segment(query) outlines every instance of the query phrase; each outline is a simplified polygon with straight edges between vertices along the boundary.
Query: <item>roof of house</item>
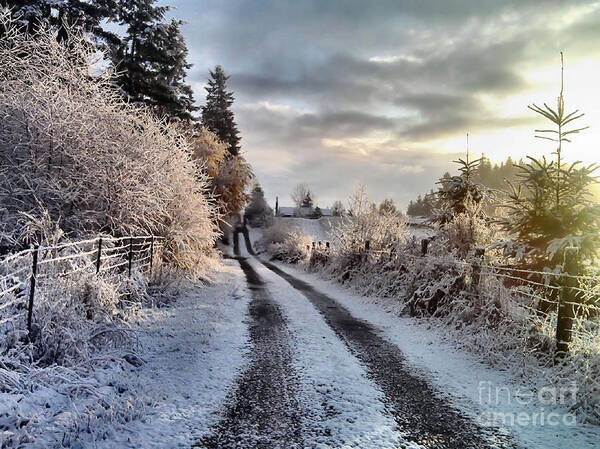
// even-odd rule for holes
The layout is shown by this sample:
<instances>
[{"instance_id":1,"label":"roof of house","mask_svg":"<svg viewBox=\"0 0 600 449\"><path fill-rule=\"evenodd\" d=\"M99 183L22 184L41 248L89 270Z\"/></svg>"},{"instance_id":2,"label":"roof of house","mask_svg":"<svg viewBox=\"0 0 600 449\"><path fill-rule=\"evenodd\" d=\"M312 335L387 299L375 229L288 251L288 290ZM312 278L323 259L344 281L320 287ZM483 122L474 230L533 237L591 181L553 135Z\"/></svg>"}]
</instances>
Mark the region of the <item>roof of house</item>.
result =
<instances>
[{"instance_id":1,"label":"roof of house","mask_svg":"<svg viewBox=\"0 0 600 449\"><path fill-rule=\"evenodd\" d=\"M279 209L279 214L282 215L287 215L291 216L295 215L296 211L299 209L306 213L311 212L315 209L309 208L302 208L292 207L280 206ZM326 216L330 216L333 215L332 209L322 208L320 208L322 215Z\"/></svg>"}]
</instances>

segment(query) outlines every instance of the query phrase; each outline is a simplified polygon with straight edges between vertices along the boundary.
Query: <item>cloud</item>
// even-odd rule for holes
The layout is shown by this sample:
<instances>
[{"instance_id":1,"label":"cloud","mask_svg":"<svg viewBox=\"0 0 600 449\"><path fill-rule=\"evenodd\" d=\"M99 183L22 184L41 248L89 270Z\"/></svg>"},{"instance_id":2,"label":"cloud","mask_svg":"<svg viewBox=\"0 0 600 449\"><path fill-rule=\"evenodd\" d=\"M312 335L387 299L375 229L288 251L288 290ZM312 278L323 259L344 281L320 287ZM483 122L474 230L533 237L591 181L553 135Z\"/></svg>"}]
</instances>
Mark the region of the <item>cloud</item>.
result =
<instances>
[{"instance_id":1,"label":"cloud","mask_svg":"<svg viewBox=\"0 0 600 449\"><path fill-rule=\"evenodd\" d=\"M444 139L455 139L467 133L491 133L530 125L537 118L526 114L527 93L535 88L526 77L528 71L556 66L558 52L565 49L568 61L600 56L600 4L595 1L546 1L542 7L538 0L460 0L449 2L433 0L382 0L366 4L363 0L328 1L316 0L291 1L207 0L202 2L163 0L179 8L172 13L189 22L184 28L194 68L189 78L199 96L210 68L219 62L231 76L230 85L236 95L234 110L243 137L242 144L268 194L283 191L300 179L309 180L327 193L318 195L323 199L343 198L358 178L365 177L376 195L394 196L398 200L428 189L439 174L448 169L453 156L439 151L436 145ZM509 115L493 106L523 96L523 112ZM494 148L485 151L493 157Z\"/></svg>"}]
</instances>

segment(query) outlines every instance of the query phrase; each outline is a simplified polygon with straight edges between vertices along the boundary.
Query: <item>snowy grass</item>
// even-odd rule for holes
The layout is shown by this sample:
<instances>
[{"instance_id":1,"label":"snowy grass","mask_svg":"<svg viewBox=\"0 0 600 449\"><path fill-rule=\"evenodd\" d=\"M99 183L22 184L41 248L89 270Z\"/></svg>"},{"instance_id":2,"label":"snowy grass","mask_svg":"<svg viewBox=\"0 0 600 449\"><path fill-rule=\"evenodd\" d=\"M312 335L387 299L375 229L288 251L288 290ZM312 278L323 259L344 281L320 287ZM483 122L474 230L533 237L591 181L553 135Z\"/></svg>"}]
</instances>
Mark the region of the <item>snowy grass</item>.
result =
<instances>
[{"instance_id":1,"label":"snowy grass","mask_svg":"<svg viewBox=\"0 0 600 449\"><path fill-rule=\"evenodd\" d=\"M0 439L3 447L76 447L83 433L93 441L105 439L116 426L122 426L144 415L153 402L144 400L137 390L119 380L127 372L143 363L144 349L140 342L139 325L152 309L166 307L194 284L181 271L160 263L161 255L157 250L152 278L134 266L131 279L125 271L114 270L97 275L89 257L78 257L79 247L71 246L61 253L62 260L39 266L31 334L27 332L27 289L22 288L2 297L0 304L0 418ZM4 289L9 283L22 282L26 286L29 274L31 253L2 263L0 276L24 269L17 278L10 277L1 282ZM219 268L216 261L212 261L211 269Z\"/></svg>"},{"instance_id":2,"label":"snowy grass","mask_svg":"<svg viewBox=\"0 0 600 449\"><path fill-rule=\"evenodd\" d=\"M311 239L303 234L298 227L289 224L284 222L276 222L275 224L264 231L261 239L258 243L258 250L265 249L273 259L284 261L290 263L297 263L308 260L312 243Z\"/></svg>"}]
</instances>

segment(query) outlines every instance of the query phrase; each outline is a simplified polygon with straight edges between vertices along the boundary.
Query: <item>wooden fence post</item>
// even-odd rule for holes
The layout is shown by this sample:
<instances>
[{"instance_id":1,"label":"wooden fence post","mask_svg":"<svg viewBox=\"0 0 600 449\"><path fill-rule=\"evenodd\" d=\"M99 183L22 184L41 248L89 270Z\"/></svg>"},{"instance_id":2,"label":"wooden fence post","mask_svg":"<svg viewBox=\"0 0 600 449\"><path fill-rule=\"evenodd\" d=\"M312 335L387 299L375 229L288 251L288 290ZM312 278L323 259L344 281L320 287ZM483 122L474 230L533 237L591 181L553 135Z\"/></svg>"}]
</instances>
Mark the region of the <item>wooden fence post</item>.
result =
<instances>
[{"instance_id":1,"label":"wooden fence post","mask_svg":"<svg viewBox=\"0 0 600 449\"><path fill-rule=\"evenodd\" d=\"M564 270L569 276L564 278L561 288L559 299L557 323L556 336L556 358L563 358L568 352L570 343L572 338L573 324L575 316L575 311L574 304L577 300L577 291L573 288L577 288L577 279L571 276L578 276L577 253L578 249L574 247L565 248L564 259Z\"/></svg>"},{"instance_id":2,"label":"wooden fence post","mask_svg":"<svg viewBox=\"0 0 600 449\"><path fill-rule=\"evenodd\" d=\"M154 246L154 235L151 236L150 253L150 259L149 270L149 274L151 277L153 266Z\"/></svg>"},{"instance_id":3,"label":"wooden fence post","mask_svg":"<svg viewBox=\"0 0 600 449\"><path fill-rule=\"evenodd\" d=\"M31 333L33 308L36 283L37 270L39 250L39 244L32 253L32 266L30 282L29 302L28 306L27 327L29 333Z\"/></svg>"},{"instance_id":4,"label":"wooden fence post","mask_svg":"<svg viewBox=\"0 0 600 449\"><path fill-rule=\"evenodd\" d=\"M102 237L101 236L98 240L97 258L96 263L96 274L100 273L101 263L102 241Z\"/></svg>"},{"instance_id":5,"label":"wooden fence post","mask_svg":"<svg viewBox=\"0 0 600 449\"><path fill-rule=\"evenodd\" d=\"M484 259L485 249L483 248L475 248L475 261L472 265L472 272L473 276L472 285L474 288L478 288L480 282L481 268Z\"/></svg>"},{"instance_id":6,"label":"wooden fence post","mask_svg":"<svg viewBox=\"0 0 600 449\"><path fill-rule=\"evenodd\" d=\"M424 256L426 255L428 251L429 239L422 239L421 242L421 255Z\"/></svg>"},{"instance_id":7,"label":"wooden fence post","mask_svg":"<svg viewBox=\"0 0 600 449\"><path fill-rule=\"evenodd\" d=\"M131 277L132 268L133 252L133 237L130 237L129 247L128 264L128 276Z\"/></svg>"}]
</instances>

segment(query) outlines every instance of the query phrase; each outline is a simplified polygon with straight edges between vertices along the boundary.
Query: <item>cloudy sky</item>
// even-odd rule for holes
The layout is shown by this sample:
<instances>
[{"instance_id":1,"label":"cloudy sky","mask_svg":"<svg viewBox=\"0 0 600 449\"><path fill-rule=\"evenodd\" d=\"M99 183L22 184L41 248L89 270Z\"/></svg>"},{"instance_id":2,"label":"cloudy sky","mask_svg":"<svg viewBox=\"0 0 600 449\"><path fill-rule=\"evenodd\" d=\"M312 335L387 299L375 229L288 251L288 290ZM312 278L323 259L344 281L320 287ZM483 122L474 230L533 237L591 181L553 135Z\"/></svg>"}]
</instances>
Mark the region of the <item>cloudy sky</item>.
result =
<instances>
[{"instance_id":1,"label":"cloudy sky","mask_svg":"<svg viewBox=\"0 0 600 449\"><path fill-rule=\"evenodd\" d=\"M230 76L230 86L237 96L234 109L242 137L242 147L270 201L279 196L281 205L290 204L289 193L297 182L307 182L315 189L320 206L325 207L337 199L345 200L361 181L366 184L373 201L391 197L404 207L413 197L430 189L443 172L452 168L452 160L465 150L465 134L469 132L471 152L499 161L509 156L538 155L551 152L553 144L534 139L533 128L545 123L526 108L529 103L556 102L560 80L560 50L565 51L565 97L567 109L578 108L587 113L580 124L592 126L565 150L567 158L600 162L600 2L581 1L487 0L284 0L163 0L177 8L171 14L188 22L184 27L193 66L188 81L193 85L199 105L203 104L208 69L220 63Z\"/></svg>"}]
</instances>

